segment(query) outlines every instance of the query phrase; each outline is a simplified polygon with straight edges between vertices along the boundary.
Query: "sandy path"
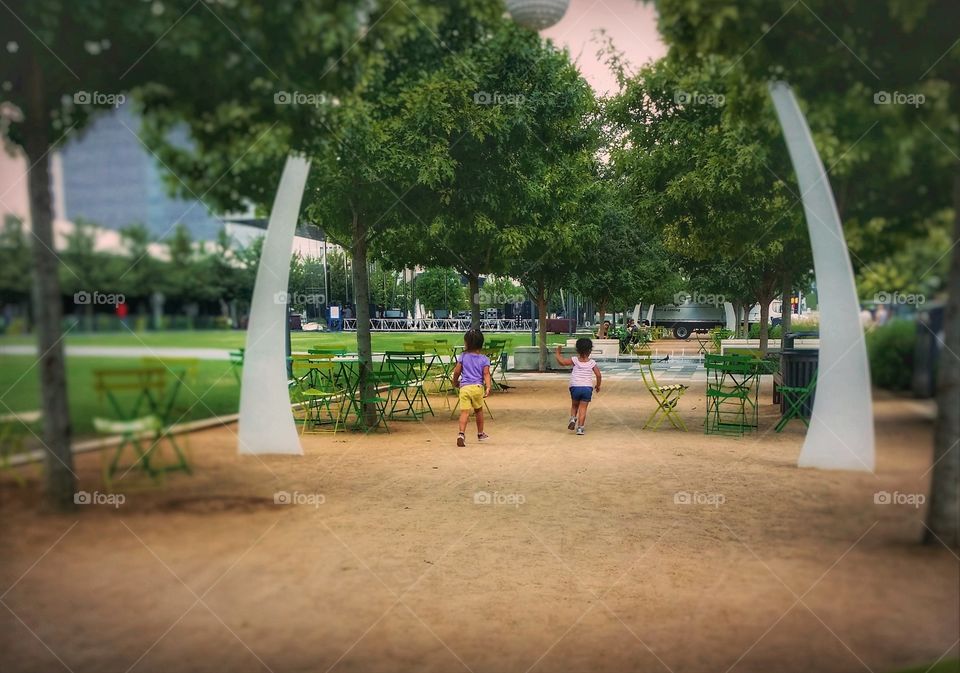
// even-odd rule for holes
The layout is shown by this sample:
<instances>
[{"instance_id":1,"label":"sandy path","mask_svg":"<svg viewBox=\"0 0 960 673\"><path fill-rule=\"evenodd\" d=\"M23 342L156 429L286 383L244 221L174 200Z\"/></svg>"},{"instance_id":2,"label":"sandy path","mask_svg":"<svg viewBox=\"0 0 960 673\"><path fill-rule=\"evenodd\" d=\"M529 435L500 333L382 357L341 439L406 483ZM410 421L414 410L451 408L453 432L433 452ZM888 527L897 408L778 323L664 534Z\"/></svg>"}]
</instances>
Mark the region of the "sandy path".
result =
<instances>
[{"instance_id":1,"label":"sandy path","mask_svg":"<svg viewBox=\"0 0 960 673\"><path fill-rule=\"evenodd\" d=\"M21 489L3 477L0 576L0 671L520 671L887 671L957 653L959 559L945 548L919 546L924 508L874 504L874 492L927 493L931 428L912 402L881 398L877 403L879 455L877 476L799 470L794 467L803 427L741 439L702 436L702 382L680 404L691 432L638 430L652 403L637 380L611 381L591 411L587 436L578 438L565 430L567 391L559 381L522 381L515 390L493 396L492 442L453 448L454 427L444 414L425 423L395 423L390 436L307 436L304 458L239 458L232 429L200 432L190 440L196 475L171 477L166 489L126 489L127 502L118 509L89 506L70 517L37 513L36 489ZM86 455L78 467L86 490L97 489L98 457ZM322 505L274 505L277 490L326 499ZM675 493L686 492L703 504L676 504ZM764 404L762 426L772 427L774 408ZM479 491L500 503L475 504Z\"/></svg>"}]
</instances>

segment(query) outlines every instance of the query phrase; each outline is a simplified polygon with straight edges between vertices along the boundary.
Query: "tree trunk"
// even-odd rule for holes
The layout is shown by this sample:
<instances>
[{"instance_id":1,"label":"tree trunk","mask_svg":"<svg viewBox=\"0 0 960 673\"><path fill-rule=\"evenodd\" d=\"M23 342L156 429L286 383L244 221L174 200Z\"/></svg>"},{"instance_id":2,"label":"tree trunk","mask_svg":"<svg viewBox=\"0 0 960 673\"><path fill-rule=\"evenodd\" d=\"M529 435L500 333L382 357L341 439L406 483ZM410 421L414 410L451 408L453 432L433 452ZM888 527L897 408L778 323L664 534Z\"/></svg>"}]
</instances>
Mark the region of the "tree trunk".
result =
<instances>
[{"instance_id":1,"label":"tree trunk","mask_svg":"<svg viewBox=\"0 0 960 673\"><path fill-rule=\"evenodd\" d=\"M369 283L367 264L367 225L355 211L353 219L352 244L351 248L354 297L356 312L356 336L359 361L359 391L362 399L370 400L376 397L374 386L369 373L373 372L372 359L372 349L368 295ZM370 402L363 405L363 422L368 427L373 425L376 421L375 403Z\"/></svg>"},{"instance_id":2,"label":"tree trunk","mask_svg":"<svg viewBox=\"0 0 960 673\"><path fill-rule=\"evenodd\" d=\"M471 313L471 327L475 329L479 329L481 324L479 286L479 275L469 271L467 274L469 286Z\"/></svg>"},{"instance_id":3,"label":"tree trunk","mask_svg":"<svg viewBox=\"0 0 960 673\"><path fill-rule=\"evenodd\" d=\"M769 305L773 298L772 294L760 298L760 326L759 337L760 341L759 346L763 355L766 355L768 349L769 331Z\"/></svg>"},{"instance_id":4,"label":"tree trunk","mask_svg":"<svg viewBox=\"0 0 960 673\"><path fill-rule=\"evenodd\" d=\"M606 335L601 332L606 312L607 304L608 303L606 297L600 300L598 307L598 338L605 338Z\"/></svg>"},{"instance_id":5,"label":"tree trunk","mask_svg":"<svg viewBox=\"0 0 960 673\"><path fill-rule=\"evenodd\" d=\"M775 282L776 276L772 273L768 273L761 284L759 301L760 305L760 325L759 336L760 342L759 346L763 356L767 355L769 335L769 307L775 295Z\"/></svg>"},{"instance_id":6,"label":"tree trunk","mask_svg":"<svg viewBox=\"0 0 960 673\"><path fill-rule=\"evenodd\" d=\"M945 309L944 340L939 360L937 391L938 414L935 435L930 504L927 517L927 529L924 540L928 544L942 543L954 548L960 547L960 360L957 356L960 351L960 245L954 245L948 279L948 297ZM955 169L953 183L954 217L954 240L960 239L960 165Z\"/></svg>"},{"instance_id":7,"label":"tree trunk","mask_svg":"<svg viewBox=\"0 0 960 673\"><path fill-rule=\"evenodd\" d=\"M542 283L538 283L537 290L538 294L537 299L539 315L538 324L539 365L539 372L546 372L547 352L547 325L546 314L547 308L546 289Z\"/></svg>"},{"instance_id":8,"label":"tree trunk","mask_svg":"<svg viewBox=\"0 0 960 673\"><path fill-rule=\"evenodd\" d=\"M790 272L785 272L782 280L783 288L781 298L781 349L783 344L783 337L791 330L792 320L792 280Z\"/></svg>"},{"instance_id":9,"label":"tree trunk","mask_svg":"<svg viewBox=\"0 0 960 673\"><path fill-rule=\"evenodd\" d=\"M45 445L46 491L50 503L58 509L73 508L76 484L71 447L72 428L70 420L61 326L62 310L57 256L54 251L53 220L50 192L48 118L45 109L42 70L32 54L30 60L30 74L26 77L27 105L24 149L28 167L28 184L31 224L33 235L33 303L36 325L43 425L43 440Z\"/></svg>"}]
</instances>

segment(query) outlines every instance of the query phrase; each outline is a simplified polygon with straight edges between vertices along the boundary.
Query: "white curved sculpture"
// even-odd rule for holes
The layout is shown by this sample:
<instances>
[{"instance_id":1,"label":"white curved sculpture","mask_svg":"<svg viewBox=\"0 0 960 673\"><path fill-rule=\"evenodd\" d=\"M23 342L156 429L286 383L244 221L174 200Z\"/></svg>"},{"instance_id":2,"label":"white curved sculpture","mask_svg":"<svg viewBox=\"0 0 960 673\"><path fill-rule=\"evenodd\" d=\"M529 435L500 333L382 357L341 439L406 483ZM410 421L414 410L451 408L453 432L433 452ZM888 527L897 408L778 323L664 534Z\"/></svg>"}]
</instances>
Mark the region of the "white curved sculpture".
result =
<instances>
[{"instance_id":1,"label":"white curved sculpture","mask_svg":"<svg viewBox=\"0 0 960 673\"><path fill-rule=\"evenodd\" d=\"M242 376L238 436L239 454L303 454L291 409L286 372L285 332L288 308L286 298L295 231L310 164L308 160L292 156L287 158L271 212L255 282L248 325Z\"/></svg>"},{"instance_id":2,"label":"white curved sculpture","mask_svg":"<svg viewBox=\"0 0 960 673\"><path fill-rule=\"evenodd\" d=\"M566 12L570 0L506 0L506 7L512 18L516 23L530 29L537 31L550 27L560 21Z\"/></svg>"},{"instance_id":3,"label":"white curved sculpture","mask_svg":"<svg viewBox=\"0 0 960 673\"><path fill-rule=\"evenodd\" d=\"M811 241L820 309L820 345L817 386L811 421L798 461L799 467L873 471L875 466L874 431L869 370L854 277L839 216L827 176L804 117L788 84L784 82L771 82L769 88L797 177Z\"/></svg>"}]
</instances>

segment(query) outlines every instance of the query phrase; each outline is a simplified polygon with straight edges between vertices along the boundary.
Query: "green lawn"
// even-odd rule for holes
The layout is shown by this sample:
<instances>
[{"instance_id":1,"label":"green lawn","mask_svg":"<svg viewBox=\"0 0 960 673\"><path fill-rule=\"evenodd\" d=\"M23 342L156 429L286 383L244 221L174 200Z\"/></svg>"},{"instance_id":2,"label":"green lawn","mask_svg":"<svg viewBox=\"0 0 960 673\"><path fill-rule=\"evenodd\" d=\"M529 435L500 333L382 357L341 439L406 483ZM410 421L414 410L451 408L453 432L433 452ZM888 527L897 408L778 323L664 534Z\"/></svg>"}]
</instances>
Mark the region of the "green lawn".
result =
<instances>
[{"instance_id":1,"label":"green lawn","mask_svg":"<svg viewBox=\"0 0 960 673\"><path fill-rule=\"evenodd\" d=\"M237 412L239 402L239 388L228 361L200 361L196 381L181 389L177 406L191 409L182 417L181 422ZM80 437L92 434L92 418L98 415L113 416L103 401L97 399L93 386L93 371L99 369L123 368L140 365L140 360L132 358L74 357L67 360L70 413L75 433ZM0 356L0 414L38 409L40 404L39 379L34 357L26 356Z\"/></svg>"},{"instance_id":2,"label":"green lawn","mask_svg":"<svg viewBox=\"0 0 960 673\"><path fill-rule=\"evenodd\" d=\"M69 345L109 346L130 347L136 346L234 349L241 347L245 344L245 332L237 330L202 330L204 331L116 332L73 334L67 335L65 342ZM463 335L453 332L375 332L372 336L374 350L401 349L404 343L414 340L446 339L452 344L460 343ZM293 332L291 336L293 350L305 350L317 343L327 348L345 348L352 351L356 349L356 337L354 332L323 333L305 332ZM520 345L530 345L530 333L488 333L486 338L503 338L512 339L511 348ZM0 345L31 344L35 341L29 336L0 336ZM564 344L568 335L548 334L548 344Z\"/></svg>"}]
</instances>

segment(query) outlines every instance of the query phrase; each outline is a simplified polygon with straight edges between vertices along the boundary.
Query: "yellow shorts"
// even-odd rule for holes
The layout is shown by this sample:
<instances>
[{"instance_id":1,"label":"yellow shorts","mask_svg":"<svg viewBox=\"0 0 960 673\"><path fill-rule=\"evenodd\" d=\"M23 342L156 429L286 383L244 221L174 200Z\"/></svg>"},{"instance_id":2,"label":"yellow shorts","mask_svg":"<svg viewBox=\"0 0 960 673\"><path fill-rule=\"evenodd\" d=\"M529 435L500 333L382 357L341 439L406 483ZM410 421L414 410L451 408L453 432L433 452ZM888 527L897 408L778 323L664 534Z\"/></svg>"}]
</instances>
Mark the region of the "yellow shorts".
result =
<instances>
[{"instance_id":1,"label":"yellow shorts","mask_svg":"<svg viewBox=\"0 0 960 673\"><path fill-rule=\"evenodd\" d=\"M484 387L478 384L470 384L472 385L461 386L459 390L459 400L462 409L466 409L471 408L475 410L481 409L483 405Z\"/></svg>"}]
</instances>

